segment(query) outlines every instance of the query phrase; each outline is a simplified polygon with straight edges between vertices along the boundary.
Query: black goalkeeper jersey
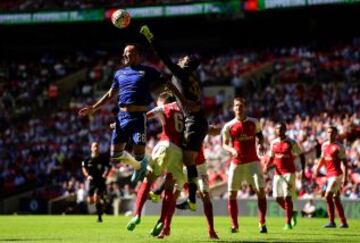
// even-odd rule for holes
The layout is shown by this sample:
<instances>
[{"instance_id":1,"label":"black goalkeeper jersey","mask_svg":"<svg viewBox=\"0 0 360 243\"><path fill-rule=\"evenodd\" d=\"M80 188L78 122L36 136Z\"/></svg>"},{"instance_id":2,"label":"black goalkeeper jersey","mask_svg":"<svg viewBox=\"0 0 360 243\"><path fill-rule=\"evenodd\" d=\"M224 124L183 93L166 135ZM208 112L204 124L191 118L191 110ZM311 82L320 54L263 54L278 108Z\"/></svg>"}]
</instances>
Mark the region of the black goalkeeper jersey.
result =
<instances>
[{"instance_id":1,"label":"black goalkeeper jersey","mask_svg":"<svg viewBox=\"0 0 360 243\"><path fill-rule=\"evenodd\" d=\"M86 159L82 162L82 167L83 167L88 171L89 175L93 177L95 179L101 179L106 170L109 170L111 166L110 165L109 157L102 154L101 154L96 157L90 157Z\"/></svg>"}]
</instances>

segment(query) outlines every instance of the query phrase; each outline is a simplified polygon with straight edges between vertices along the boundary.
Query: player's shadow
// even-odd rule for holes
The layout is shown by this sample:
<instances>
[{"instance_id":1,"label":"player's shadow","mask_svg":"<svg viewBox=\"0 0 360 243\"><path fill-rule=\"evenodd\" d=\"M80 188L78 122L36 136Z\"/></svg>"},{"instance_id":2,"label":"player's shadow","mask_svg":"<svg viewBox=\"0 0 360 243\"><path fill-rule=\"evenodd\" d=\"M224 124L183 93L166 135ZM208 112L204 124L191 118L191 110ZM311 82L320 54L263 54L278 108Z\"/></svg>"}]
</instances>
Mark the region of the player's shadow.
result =
<instances>
[{"instance_id":1,"label":"player's shadow","mask_svg":"<svg viewBox=\"0 0 360 243\"><path fill-rule=\"evenodd\" d=\"M0 242L25 242L30 241L34 242L35 241L46 241L44 242L53 241L58 241L62 239L46 238L29 238L25 239L21 238L6 238L4 239L0 239Z\"/></svg>"},{"instance_id":2,"label":"player's shadow","mask_svg":"<svg viewBox=\"0 0 360 243\"><path fill-rule=\"evenodd\" d=\"M280 239L282 240L270 239L272 240L269 239L265 240L255 240L251 241L247 240L241 241L243 240L216 240L217 243L255 243L270 243L268 242L275 243L326 243L327 241L323 239L315 240L306 240L308 239L301 240L297 239L291 240L286 240Z\"/></svg>"}]
</instances>

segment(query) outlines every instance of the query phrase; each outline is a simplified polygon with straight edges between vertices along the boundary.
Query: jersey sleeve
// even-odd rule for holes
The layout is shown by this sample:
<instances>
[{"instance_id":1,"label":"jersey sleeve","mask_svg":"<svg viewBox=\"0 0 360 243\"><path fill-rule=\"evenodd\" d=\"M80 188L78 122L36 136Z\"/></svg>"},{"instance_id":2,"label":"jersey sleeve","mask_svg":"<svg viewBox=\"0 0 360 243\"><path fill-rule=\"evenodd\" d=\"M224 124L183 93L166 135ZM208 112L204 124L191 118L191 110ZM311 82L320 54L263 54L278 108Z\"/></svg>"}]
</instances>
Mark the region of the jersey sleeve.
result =
<instances>
[{"instance_id":1,"label":"jersey sleeve","mask_svg":"<svg viewBox=\"0 0 360 243\"><path fill-rule=\"evenodd\" d=\"M259 120L256 119L254 120L256 128L256 133L261 133L262 129L261 130L261 125Z\"/></svg>"},{"instance_id":2,"label":"jersey sleeve","mask_svg":"<svg viewBox=\"0 0 360 243\"><path fill-rule=\"evenodd\" d=\"M323 158L325 154L326 144L326 142L324 142L321 147L321 158Z\"/></svg>"},{"instance_id":3,"label":"jersey sleeve","mask_svg":"<svg viewBox=\"0 0 360 243\"><path fill-rule=\"evenodd\" d=\"M299 156L302 152L302 151L299 144L295 141L291 141L292 148L291 150L293 155L295 156Z\"/></svg>"},{"instance_id":4,"label":"jersey sleeve","mask_svg":"<svg viewBox=\"0 0 360 243\"><path fill-rule=\"evenodd\" d=\"M271 158L275 156L275 154L273 150L273 149L275 142L276 141L272 141L270 144L270 148L268 154L269 157Z\"/></svg>"},{"instance_id":5,"label":"jersey sleeve","mask_svg":"<svg viewBox=\"0 0 360 243\"><path fill-rule=\"evenodd\" d=\"M82 161L81 166L84 168L88 168L88 159L86 159Z\"/></svg>"},{"instance_id":6,"label":"jersey sleeve","mask_svg":"<svg viewBox=\"0 0 360 243\"><path fill-rule=\"evenodd\" d=\"M229 125L225 125L222 130L221 133L222 140L223 142L227 141L231 142L232 140L230 133L230 127Z\"/></svg>"},{"instance_id":7,"label":"jersey sleeve","mask_svg":"<svg viewBox=\"0 0 360 243\"><path fill-rule=\"evenodd\" d=\"M116 90L120 89L119 88L119 81L118 83L119 72L116 72L114 75L113 81L112 82L111 89Z\"/></svg>"},{"instance_id":8,"label":"jersey sleeve","mask_svg":"<svg viewBox=\"0 0 360 243\"><path fill-rule=\"evenodd\" d=\"M340 145L339 148L338 156L340 160L342 160L346 159L346 153L345 149L343 145Z\"/></svg>"}]
</instances>

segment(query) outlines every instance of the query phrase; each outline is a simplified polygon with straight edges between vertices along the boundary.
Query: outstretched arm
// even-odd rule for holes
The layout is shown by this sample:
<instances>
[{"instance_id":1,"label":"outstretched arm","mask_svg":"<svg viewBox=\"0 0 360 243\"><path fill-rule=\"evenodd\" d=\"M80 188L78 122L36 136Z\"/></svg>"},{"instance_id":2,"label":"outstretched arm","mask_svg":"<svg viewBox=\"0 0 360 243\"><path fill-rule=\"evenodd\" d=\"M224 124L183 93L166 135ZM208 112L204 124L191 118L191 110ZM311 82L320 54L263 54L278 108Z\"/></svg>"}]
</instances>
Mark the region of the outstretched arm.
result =
<instances>
[{"instance_id":1,"label":"outstretched arm","mask_svg":"<svg viewBox=\"0 0 360 243\"><path fill-rule=\"evenodd\" d=\"M112 99L115 96L115 92L111 87L108 92L107 92L94 104L81 109L78 113L81 116L85 116L87 115L94 114L98 108L105 104Z\"/></svg>"},{"instance_id":2,"label":"outstretched arm","mask_svg":"<svg viewBox=\"0 0 360 243\"><path fill-rule=\"evenodd\" d=\"M180 79L182 79L186 78L186 74L184 74L184 71L176 64L175 64L158 43L158 42L154 36L154 35L150 30L148 26L145 25L141 27L140 32L146 39L156 53L171 72L172 74Z\"/></svg>"}]
</instances>

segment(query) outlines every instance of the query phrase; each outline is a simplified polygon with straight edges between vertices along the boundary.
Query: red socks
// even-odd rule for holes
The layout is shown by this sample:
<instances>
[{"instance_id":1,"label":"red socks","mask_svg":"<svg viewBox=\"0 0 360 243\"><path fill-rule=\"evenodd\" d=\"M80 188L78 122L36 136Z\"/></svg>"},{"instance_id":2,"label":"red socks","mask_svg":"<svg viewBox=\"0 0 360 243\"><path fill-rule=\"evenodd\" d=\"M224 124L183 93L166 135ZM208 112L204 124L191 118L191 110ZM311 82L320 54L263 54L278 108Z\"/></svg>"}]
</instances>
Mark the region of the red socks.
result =
<instances>
[{"instance_id":1,"label":"red socks","mask_svg":"<svg viewBox=\"0 0 360 243\"><path fill-rule=\"evenodd\" d=\"M168 209L169 209L169 205L172 200L173 196L173 191L171 190L165 189L164 193L165 193L162 204L161 215L160 214L160 219L159 221L164 223L166 218Z\"/></svg>"},{"instance_id":2,"label":"red socks","mask_svg":"<svg viewBox=\"0 0 360 243\"><path fill-rule=\"evenodd\" d=\"M285 200L285 208L286 222L287 224L291 224L291 220L293 212L293 202L291 197L286 197Z\"/></svg>"},{"instance_id":3,"label":"red socks","mask_svg":"<svg viewBox=\"0 0 360 243\"><path fill-rule=\"evenodd\" d=\"M341 201L339 197L335 197L334 200L334 204L337 211L342 224L347 224L346 218L345 216L343 207Z\"/></svg>"},{"instance_id":4,"label":"red socks","mask_svg":"<svg viewBox=\"0 0 360 243\"><path fill-rule=\"evenodd\" d=\"M262 198L258 198L258 202L259 218L259 223L262 225L266 224L265 223L265 219L267 208L267 204L266 197Z\"/></svg>"},{"instance_id":5,"label":"red socks","mask_svg":"<svg viewBox=\"0 0 360 243\"><path fill-rule=\"evenodd\" d=\"M329 197L326 197L327 210L330 222L333 223L334 223L335 212L334 211L334 206L333 197L331 196L327 196Z\"/></svg>"},{"instance_id":6,"label":"red socks","mask_svg":"<svg viewBox=\"0 0 360 243\"><path fill-rule=\"evenodd\" d=\"M213 210L212 203L209 201L205 201L203 202L204 206L204 212L207 220L209 232L214 232L214 223Z\"/></svg>"},{"instance_id":7,"label":"red socks","mask_svg":"<svg viewBox=\"0 0 360 243\"><path fill-rule=\"evenodd\" d=\"M137 196L135 204L135 208L134 215L142 216L141 215L141 213L144 205L148 197L149 192L151 187L151 184L146 181L142 183L138 192L138 196Z\"/></svg>"},{"instance_id":8,"label":"red socks","mask_svg":"<svg viewBox=\"0 0 360 243\"><path fill-rule=\"evenodd\" d=\"M232 227L234 228L238 228L238 218L237 220L238 214L238 207L236 198L235 200L228 199L228 208L229 214L231 218L232 222Z\"/></svg>"},{"instance_id":9,"label":"red socks","mask_svg":"<svg viewBox=\"0 0 360 243\"><path fill-rule=\"evenodd\" d=\"M281 208L285 210L285 202L284 198L281 197L277 197L276 200L278 204L279 204Z\"/></svg>"}]
</instances>

